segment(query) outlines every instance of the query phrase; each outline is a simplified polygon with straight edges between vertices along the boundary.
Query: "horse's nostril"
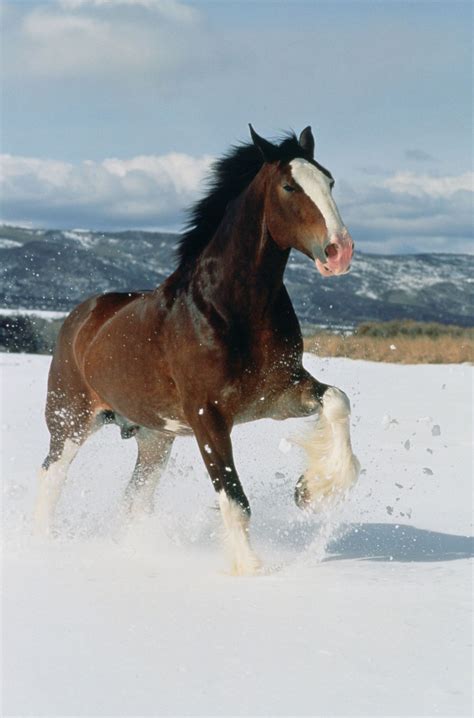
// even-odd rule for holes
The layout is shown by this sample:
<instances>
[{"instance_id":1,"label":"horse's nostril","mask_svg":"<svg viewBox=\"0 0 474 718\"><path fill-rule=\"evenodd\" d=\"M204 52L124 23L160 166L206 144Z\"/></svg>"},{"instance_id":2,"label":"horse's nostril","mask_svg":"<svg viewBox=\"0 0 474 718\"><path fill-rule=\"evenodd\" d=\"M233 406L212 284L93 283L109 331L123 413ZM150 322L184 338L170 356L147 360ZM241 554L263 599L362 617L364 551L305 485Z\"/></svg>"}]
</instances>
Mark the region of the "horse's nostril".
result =
<instances>
[{"instance_id":1,"label":"horse's nostril","mask_svg":"<svg viewBox=\"0 0 474 718\"><path fill-rule=\"evenodd\" d=\"M338 252L338 246L334 243L330 243L325 249L325 253L328 258L334 257L337 256Z\"/></svg>"}]
</instances>

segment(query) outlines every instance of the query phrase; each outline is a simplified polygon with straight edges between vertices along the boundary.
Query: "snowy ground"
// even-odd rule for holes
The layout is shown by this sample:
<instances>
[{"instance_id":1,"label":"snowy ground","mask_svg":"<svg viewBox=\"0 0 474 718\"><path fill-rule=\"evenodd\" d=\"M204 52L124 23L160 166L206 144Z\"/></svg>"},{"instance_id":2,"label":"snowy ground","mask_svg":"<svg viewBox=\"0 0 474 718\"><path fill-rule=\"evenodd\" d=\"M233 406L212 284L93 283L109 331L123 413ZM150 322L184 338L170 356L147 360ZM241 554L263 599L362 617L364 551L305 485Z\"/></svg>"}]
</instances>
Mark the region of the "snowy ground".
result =
<instances>
[{"instance_id":1,"label":"snowy ground","mask_svg":"<svg viewBox=\"0 0 474 718\"><path fill-rule=\"evenodd\" d=\"M305 715L412 716L469 715L472 707L471 586L472 528L470 414L472 369L466 366L400 366L307 357L307 367L317 376L346 390L353 403L353 442L364 469L358 485L342 510L325 520L303 516L291 502L304 457L280 439L299 433L301 422L261 422L234 430L235 460L253 508L253 542L267 570L257 578L230 578L218 540L219 518L213 492L192 439L178 439L157 497L158 515L128 534L116 517L119 500L134 463L134 440L121 441L116 427L107 427L91 439L73 465L57 518L58 538L46 543L29 537L36 471L47 450L47 434L42 417L48 357L0 355L2 379L3 551L2 674L3 716Z\"/></svg>"}]
</instances>

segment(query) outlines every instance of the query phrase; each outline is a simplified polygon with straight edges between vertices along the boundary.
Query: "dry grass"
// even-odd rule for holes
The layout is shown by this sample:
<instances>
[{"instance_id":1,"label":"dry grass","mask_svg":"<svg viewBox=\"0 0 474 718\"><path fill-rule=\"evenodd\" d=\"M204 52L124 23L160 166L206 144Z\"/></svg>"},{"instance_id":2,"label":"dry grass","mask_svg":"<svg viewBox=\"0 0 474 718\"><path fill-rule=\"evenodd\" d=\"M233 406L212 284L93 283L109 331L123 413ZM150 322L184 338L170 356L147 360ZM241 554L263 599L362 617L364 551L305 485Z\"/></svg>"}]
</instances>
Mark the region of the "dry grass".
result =
<instances>
[{"instance_id":1,"label":"dry grass","mask_svg":"<svg viewBox=\"0 0 474 718\"><path fill-rule=\"evenodd\" d=\"M456 327L445 327L440 325L417 322L388 322L361 325L352 336L344 336L322 332L305 339L305 350L322 356L341 357L374 361L408 364L429 363L457 363L472 362L474 355L474 330Z\"/></svg>"}]
</instances>

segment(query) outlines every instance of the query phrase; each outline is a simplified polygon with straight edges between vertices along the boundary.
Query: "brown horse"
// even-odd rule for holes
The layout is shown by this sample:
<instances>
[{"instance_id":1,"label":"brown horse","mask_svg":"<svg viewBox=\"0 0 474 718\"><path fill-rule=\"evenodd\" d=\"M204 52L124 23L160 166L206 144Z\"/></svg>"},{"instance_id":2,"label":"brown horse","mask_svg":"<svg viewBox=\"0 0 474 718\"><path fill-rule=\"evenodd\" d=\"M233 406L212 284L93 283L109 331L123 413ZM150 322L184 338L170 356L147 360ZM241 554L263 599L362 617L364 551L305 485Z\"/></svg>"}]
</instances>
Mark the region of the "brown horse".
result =
<instances>
[{"instance_id":1,"label":"brown horse","mask_svg":"<svg viewBox=\"0 0 474 718\"><path fill-rule=\"evenodd\" d=\"M49 374L46 418L51 437L49 453L44 462L35 514L37 529L48 533L70 462L85 439L104 423L114 422L120 426L124 438L135 436L139 448L136 466L126 492L126 504L132 515L151 510L157 480L164 470L175 436L194 433L219 501L234 574L253 573L259 565L248 538L249 504L235 467L230 436L233 424L264 418L280 419L316 415L315 432L303 442L310 458L308 470L297 482L295 496L298 506L308 507L343 494L357 479L358 463L352 452L349 435L349 402L344 392L316 381L302 366L303 343L299 324L282 279L291 248L295 248L311 258L322 276L342 275L349 270L354 244L341 219L331 193L334 181L329 171L313 160L314 140L309 126L298 137L290 135L277 145L260 138L250 126L253 143L240 146L216 163L211 191L193 208L189 226L180 243L177 269L157 290L127 294L113 293L92 297L74 309L63 324Z\"/></svg>"}]
</instances>

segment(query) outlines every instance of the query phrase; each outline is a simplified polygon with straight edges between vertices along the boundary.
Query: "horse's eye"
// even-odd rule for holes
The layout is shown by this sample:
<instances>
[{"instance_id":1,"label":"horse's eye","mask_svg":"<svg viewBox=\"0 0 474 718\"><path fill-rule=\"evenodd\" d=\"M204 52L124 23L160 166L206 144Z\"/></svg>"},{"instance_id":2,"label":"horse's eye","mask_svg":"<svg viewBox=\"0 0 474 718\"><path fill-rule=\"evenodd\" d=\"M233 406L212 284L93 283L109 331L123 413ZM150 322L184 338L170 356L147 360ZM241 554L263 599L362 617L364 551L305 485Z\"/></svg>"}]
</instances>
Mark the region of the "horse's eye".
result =
<instances>
[{"instance_id":1,"label":"horse's eye","mask_svg":"<svg viewBox=\"0 0 474 718\"><path fill-rule=\"evenodd\" d=\"M286 185L283 185L283 189L287 192L294 192L295 190L295 188L288 184L284 184Z\"/></svg>"}]
</instances>

